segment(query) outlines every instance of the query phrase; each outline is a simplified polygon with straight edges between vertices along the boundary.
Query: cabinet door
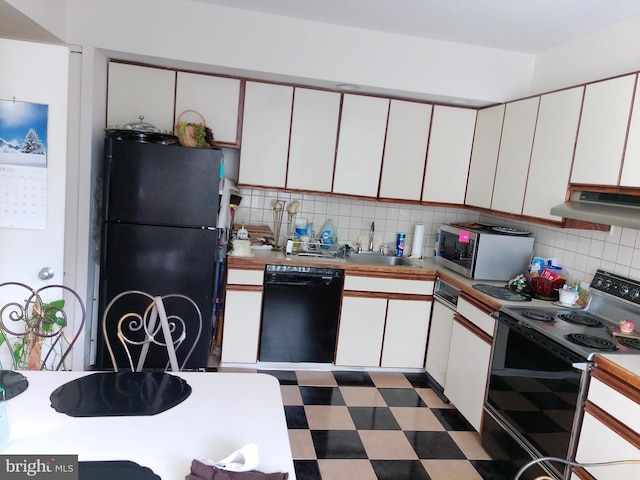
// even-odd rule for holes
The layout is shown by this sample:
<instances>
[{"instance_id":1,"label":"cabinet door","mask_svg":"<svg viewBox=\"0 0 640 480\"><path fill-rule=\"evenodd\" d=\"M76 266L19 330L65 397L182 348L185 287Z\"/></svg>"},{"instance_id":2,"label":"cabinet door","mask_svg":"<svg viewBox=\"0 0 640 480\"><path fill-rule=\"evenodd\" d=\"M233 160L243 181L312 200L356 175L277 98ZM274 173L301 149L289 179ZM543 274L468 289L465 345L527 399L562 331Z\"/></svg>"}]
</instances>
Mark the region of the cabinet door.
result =
<instances>
[{"instance_id":1,"label":"cabinet door","mask_svg":"<svg viewBox=\"0 0 640 480\"><path fill-rule=\"evenodd\" d=\"M583 463L590 463L620 460L640 460L640 450L630 441L624 438L589 413L585 413L580 433L575 461ZM625 465L595 466L585 467L589 473L599 480L615 480L640 478L640 464L627 464Z\"/></svg>"},{"instance_id":2,"label":"cabinet door","mask_svg":"<svg viewBox=\"0 0 640 480\"><path fill-rule=\"evenodd\" d=\"M340 108L340 94L331 92L300 88L295 88L294 97L287 181L287 188L326 192L331 192L335 157L336 141Z\"/></svg>"},{"instance_id":3,"label":"cabinet door","mask_svg":"<svg viewBox=\"0 0 640 480\"><path fill-rule=\"evenodd\" d=\"M389 105L388 99L355 95L344 95L339 134L333 191L339 193L371 197L377 196L381 167L384 142Z\"/></svg>"},{"instance_id":4,"label":"cabinet door","mask_svg":"<svg viewBox=\"0 0 640 480\"><path fill-rule=\"evenodd\" d=\"M245 91L243 125L239 173L239 183L243 184L273 187L285 187L290 125L293 93L293 87L254 82L247 82Z\"/></svg>"},{"instance_id":5,"label":"cabinet door","mask_svg":"<svg viewBox=\"0 0 640 480\"><path fill-rule=\"evenodd\" d=\"M206 121L206 125L212 129L216 142L236 146L238 142L238 124L240 93L240 80L209 75L178 72L176 90L176 117L186 110L194 110L200 113ZM182 120L200 123L199 117L192 114L185 114Z\"/></svg>"},{"instance_id":6,"label":"cabinet door","mask_svg":"<svg viewBox=\"0 0 640 480\"><path fill-rule=\"evenodd\" d=\"M335 364L345 366L378 367L380 362L387 303L387 299L343 296L342 303Z\"/></svg>"},{"instance_id":7,"label":"cabinet door","mask_svg":"<svg viewBox=\"0 0 640 480\"><path fill-rule=\"evenodd\" d=\"M630 114L631 104L636 78L635 74L587 85L586 88L571 178L571 183L610 185L617 185L619 178L624 146Z\"/></svg>"},{"instance_id":8,"label":"cabinet door","mask_svg":"<svg viewBox=\"0 0 640 480\"><path fill-rule=\"evenodd\" d=\"M432 109L432 105L396 100L391 100L382 169L379 197L384 198L411 200L420 200L423 180Z\"/></svg>"},{"instance_id":9,"label":"cabinet door","mask_svg":"<svg viewBox=\"0 0 640 480\"><path fill-rule=\"evenodd\" d=\"M221 362L232 363L256 363L257 359L261 313L263 291L258 291L235 290L227 288L225 299L225 308L221 357Z\"/></svg>"},{"instance_id":10,"label":"cabinet door","mask_svg":"<svg viewBox=\"0 0 640 480\"><path fill-rule=\"evenodd\" d=\"M523 214L534 217L555 220L562 219L549 214L551 207L565 202L569 180L576 136L584 87L580 87L544 95L541 97L524 203Z\"/></svg>"},{"instance_id":11,"label":"cabinet door","mask_svg":"<svg viewBox=\"0 0 640 480\"><path fill-rule=\"evenodd\" d=\"M440 386L445 387L448 361L454 313L451 309L439 302L433 302L426 355L425 368L427 372Z\"/></svg>"},{"instance_id":12,"label":"cabinet door","mask_svg":"<svg viewBox=\"0 0 640 480\"><path fill-rule=\"evenodd\" d=\"M640 187L640 88L636 88L635 98L633 104L634 105L629 128L629 131L622 170L620 185L628 187Z\"/></svg>"},{"instance_id":13,"label":"cabinet door","mask_svg":"<svg viewBox=\"0 0 640 480\"><path fill-rule=\"evenodd\" d=\"M463 204L465 196L476 115L476 110L439 106L435 106L433 116L427 157L426 170L422 195L422 200L428 202Z\"/></svg>"},{"instance_id":14,"label":"cabinet door","mask_svg":"<svg viewBox=\"0 0 640 480\"><path fill-rule=\"evenodd\" d=\"M465 204L490 209L491 203L504 116L505 105L503 104L478 111L476 124L465 200Z\"/></svg>"},{"instance_id":15,"label":"cabinet door","mask_svg":"<svg viewBox=\"0 0 640 480\"><path fill-rule=\"evenodd\" d=\"M386 323L383 343L381 365L383 367L410 368L422 368L424 364L425 354L429 324L429 314L432 302L423 300L410 300L390 299L388 302Z\"/></svg>"},{"instance_id":16,"label":"cabinet door","mask_svg":"<svg viewBox=\"0 0 640 480\"><path fill-rule=\"evenodd\" d=\"M157 128L173 132L175 85L175 72L170 70L110 62L108 72L107 123L110 127L139 121L139 116L144 116L144 122L153 124Z\"/></svg>"},{"instance_id":17,"label":"cabinet door","mask_svg":"<svg viewBox=\"0 0 640 480\"><path fill-rule=\"evenodd\" d=\"M465 418L469 421L476 431L480 430L489 367L491 346L456 320L453 325L444 394Z\"/></svg>"},{"instance_id":18,"label":"cabinet door","mask_svg":"<svg viewBox=\"0 0 640 480\"><path fill-rule=\"evenodd\" d=\"M523 206L525 190L539 103L539 96L510 103L506 106L504 122L493 195L491 209L508 213L521 214Z\"/></svg>"}]
</instances>

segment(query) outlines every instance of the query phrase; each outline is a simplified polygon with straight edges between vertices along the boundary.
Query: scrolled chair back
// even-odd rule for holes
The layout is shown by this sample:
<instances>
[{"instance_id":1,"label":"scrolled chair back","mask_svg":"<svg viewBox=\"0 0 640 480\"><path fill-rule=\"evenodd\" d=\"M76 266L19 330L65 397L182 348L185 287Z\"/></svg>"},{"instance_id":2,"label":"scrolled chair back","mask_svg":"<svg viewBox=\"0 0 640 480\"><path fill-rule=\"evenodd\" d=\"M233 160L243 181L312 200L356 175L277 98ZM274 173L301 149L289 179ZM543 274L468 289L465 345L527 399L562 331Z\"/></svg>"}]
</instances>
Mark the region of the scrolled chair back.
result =
<instances>
[{"instance_id":1,"label":"scrolled chair back","mask_svg":"<svg viewBox=\"0 0 640 480\"><path fill-rule=\"evenodd\" d=\"M0 367L4 368L5 362L9 362L12 368L18 370L69 370L68 359L74 345L83 331L86 314L84 303L74 290L64 285L47 285L37 290L21 282L5 282L0 284L0 297L4 303L0 309Z\"/></svg>"},{"instance_id":2,"label":"scrolled chair back","mask_svg":"<svg viewBox=\"0 0 640 480\"><path fill-rule=\"evenodd\" d=\"M130 371L142 371L145 367L151 349L160 350L166 355L165 370L181 371L190 357L202 332L202 316L200 310L194 301L185 295L177 294L170 294L162 296L154 296L143 291L129 290L116 295L108 304L103 314L102 323L103 336L115 372L124 366L118 361L115 349L117 344L124 353ZM196 328L193 332L187 329L195 322L187 322L184 317L186 312L197 317ZM173 307L181 303L179 311L173 311ZM113 343L116 336L118 343Z\"/></svg>"}]
</instances>

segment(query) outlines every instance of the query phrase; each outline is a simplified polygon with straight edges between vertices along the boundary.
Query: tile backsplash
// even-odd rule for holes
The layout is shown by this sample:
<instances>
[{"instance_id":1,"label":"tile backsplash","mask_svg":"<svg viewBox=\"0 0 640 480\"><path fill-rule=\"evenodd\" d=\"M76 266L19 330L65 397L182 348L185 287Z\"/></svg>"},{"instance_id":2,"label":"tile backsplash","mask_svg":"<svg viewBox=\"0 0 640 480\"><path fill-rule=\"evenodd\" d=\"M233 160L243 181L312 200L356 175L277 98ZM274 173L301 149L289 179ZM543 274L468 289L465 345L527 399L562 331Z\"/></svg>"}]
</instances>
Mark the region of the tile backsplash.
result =
<instances>
[{"instance_id":1,"label":"tile backsplash","mask_svg":"<svg viewBox=\"0 0 640 480\"><path fill-rule=\"evenodd\" d=\"M419 223L424 225L423 257L433 256L435 237L438 228L442 223L482 221L520 228L531 231L535 238L534 255L546 258L556 258L571 281L576 280L590 282L598 267L624 276L640 279L640 234L637 230L619 227L613 227L611 232L558 228L486 215L462 208L447 208L311 195L255 189L241 189L242 200L235 216L235 223L268 225L273 229L273 204L277 200L286 202L281 235L286 233L287 223L286 207L295 200L301 202L295 219L307 219L318 234L327 218L331 218L335 226L338 240L342 243L355 243L360 235L368 234L371 222L375 222L375 234L379 236L382 242L395 245L398 232L406 233L405 255L411 254L415 225Z\"/></svg>"}]
</instances>

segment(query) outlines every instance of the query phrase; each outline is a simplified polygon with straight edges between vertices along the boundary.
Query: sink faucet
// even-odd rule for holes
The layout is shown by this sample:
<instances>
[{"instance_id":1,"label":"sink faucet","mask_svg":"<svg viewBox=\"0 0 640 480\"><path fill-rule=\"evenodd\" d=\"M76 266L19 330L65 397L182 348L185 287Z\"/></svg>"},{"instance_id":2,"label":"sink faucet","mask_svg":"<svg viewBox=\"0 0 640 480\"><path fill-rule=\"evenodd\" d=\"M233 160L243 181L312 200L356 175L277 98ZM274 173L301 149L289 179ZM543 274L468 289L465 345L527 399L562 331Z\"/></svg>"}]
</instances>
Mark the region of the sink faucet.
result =
<instances>
[{"instance_id":1,"label":"sink faucet","mask_svg":"<svg viewBox=\"0 0 640 480\"><path fill-rule=\"evenodd\" d=\"M375 222L372 222L370 227L369 234L369 251L372 252L373 252L374 233L375 229Z\"/></svg>"}]
</instances>

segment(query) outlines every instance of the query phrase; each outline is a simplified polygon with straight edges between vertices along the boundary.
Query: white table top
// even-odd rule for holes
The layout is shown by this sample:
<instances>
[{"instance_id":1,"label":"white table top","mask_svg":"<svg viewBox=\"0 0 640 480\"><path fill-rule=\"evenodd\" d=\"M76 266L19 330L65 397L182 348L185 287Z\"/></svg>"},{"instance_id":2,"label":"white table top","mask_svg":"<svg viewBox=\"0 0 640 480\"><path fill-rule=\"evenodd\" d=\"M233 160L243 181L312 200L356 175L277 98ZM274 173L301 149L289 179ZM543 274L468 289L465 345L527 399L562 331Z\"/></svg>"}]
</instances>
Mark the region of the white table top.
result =
<instances>
[{"instance_id":1,"label":"white table top","mask_svg":"<svg viewBox=\"0 0 640 480\"><path fill-rule=\"evenodd\" d=\"M93 372L28 372L22 372L30 382L26 391L8 401L12 436L10 445L2 454L78 454L80 461L99 460L129 460L150 468L164 480L177 480L185 477L194 458L205 457L215 461L222 459L248 443L257 443L260 459L258 470L265 472L289 472L289 479L296 480L279 384L274 376L249 373L190 372L170 373L184 379L192 388L192 393L184 402L160 414L148 416L87 417L79 418L56 412L51 406L49 398L52 391L62 384Z\"/></svg>"}]
</instances>

